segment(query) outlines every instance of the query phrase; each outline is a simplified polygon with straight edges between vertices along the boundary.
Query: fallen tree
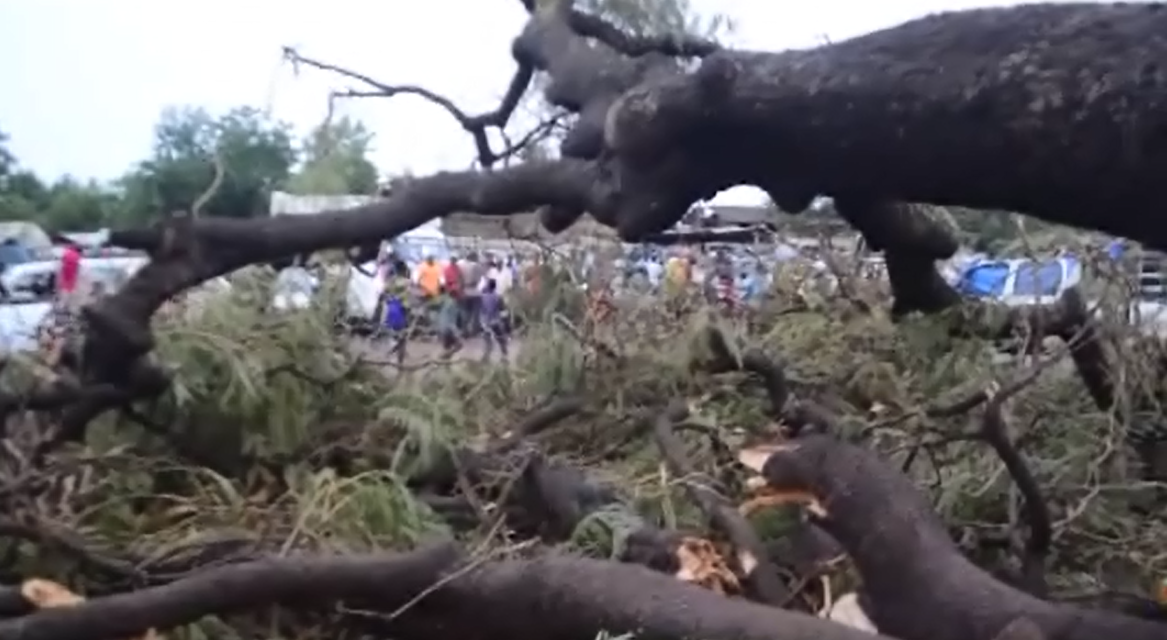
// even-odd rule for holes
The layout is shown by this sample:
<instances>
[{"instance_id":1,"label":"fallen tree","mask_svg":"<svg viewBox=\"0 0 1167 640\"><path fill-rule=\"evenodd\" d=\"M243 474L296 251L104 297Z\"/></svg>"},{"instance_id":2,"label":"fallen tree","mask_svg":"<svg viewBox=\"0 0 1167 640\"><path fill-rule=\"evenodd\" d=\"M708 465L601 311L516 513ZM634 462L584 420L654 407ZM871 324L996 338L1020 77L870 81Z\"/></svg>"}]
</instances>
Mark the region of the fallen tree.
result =
<instances>
[{"instance_id":1,"label":"fallen tree","mask_svg":"<svg viewBox=\"0 0 1167 640\"><path fill-rule=\"evenodd\" d=\"M278 620L314 626L332 614L328 627L391 637L593 637L601 631L659 638L703 637L858 638L857 631L803 614L724 598L715 583L703 590L681 582L704 582L684 562L694 547L660 530L650 542L672 539L678 546L640 546L636 539L653 528L652 521L625 505L627 515L643 523L625 545L630 555L613 558L647 565L652 571L608 561L558 557L544 550L534 559L496 560L496 554L527 555L529 547L502 544L466 556L448 544L394 556L266 556L253 548L244 555L207 548L196 563L177 575L162 575L162 565L142 560L101 560L107 571L150 574L150 582L170 583L35 612L15 594L4 592L0 638L55 640L75 636L125 638L149 629L164 630L207 616L237 616L282 606ZM717 330L704 331L712 359L693 363L721 377L741 368L763 381L760 408L795 428L789 443L764 449L763 471L772 489L815 506L811 522L841 541L863 578L863 603L883 634L896 639L971 638L1072 640L1110 631L1134 638L1162 636L1162 625L1045 602L996 581L967 560L911 480L868 451L833 439L833 418L820 414L806 425L802 384L758 348L731 355L730 337ZM414 478L417 490L459 496L458 473L508 475L519 511L510 510L511 497L488 493L490 483L473 482L470 491L496 507L485 511L487 527L521 525L531 517L548 525L547 542L556 542L585 509L621 504L578 469L534 457L528 470L482 468L524 448L582 410L577 398L541 404L478 448L452 448L453 461L442 461ZM701 472L681 449L679 421L687 409L656 407L652 435L683 491L731 542L745 580L765 575L766 554L741 536L738 514L727 505L734 490ZM963 411L985 403L987 419L981 429L965 437L982 439L1001 454L1030 506L1044 504L999 421L1004 388L958 402ZM1029 508L1027 553L1043 554L1043 514ZM576 503L568 506L537 506L537 501L560 497ZM705 427L703 437L722 433ZM378 464L376 450L365 455Z\"/></svg>"},{"instance_id":2,"label":"fallen tree","mask_svg":"<svg viewBox=\"0 0 1167 640\"><path fill-rule=\"evenodd\" d=\"M863 576L863 590L872 620L882 632L907 640L953 640L992 636L1020 617L1033 622L1047 639L1082 640L1113 634L1131 638L1161 638L1165 632L1162 623L1050 603L1000 582L966 559L918 489L903 475L867 451L824 434L810 434L784 443L742 451L742 462L761 474L767 492L773 492L776 502L793 500L812 505L809 516L842 544ZM1044 505L1024 472L1020 479L1029 502L1033 541L1047 538L1048 515L1040 515ZM1012 451L1002 444L996 409L990 408L984 436L1002 451ZM1011 470L1025 465L1014 453L1006 453L1006 463Z\"/></svg>"},{"instance_id":3,"label":"fallen tree","mask_svg":"<svg viewBox=\"0 0 1167 640\"><path fill-rule=\"evenodd\" d=\"M485 562L465 557L449 544L397 556L332 559L275 559L212 570L170 585L86 602L77 606L46 610L0 623L0 638L15 640L53 640L82 637L103 640L131 637L151 628L167 629L212 613L260 607L280 603L327 609L341 602L347 609L369 613L364 626L401 638L556 638L590 640L600 631L636 633L638 637L681 640L689 637L803 640L858 640L879 637L808 616L725 598L637 567L571 558Z\"/></svg>"},{"instance_id":4,"label":"fallen tree","mask_svg":"<svg viewBox=\"0 0 1167 640\"><path fill-rule=\"evenodd\" d=\"M500 216L543 206L545 226L560 230L586 212L631 240L662 230L681 217L692 202L735 184L754 184L764 188L785 211L800 211L816 195L834 196L840 213L863 233L870 246L887 252L898 312L943 310L958 301L931 264L957 248L951 233L912 202L1012 209L1048 220L1115 233L1156 245L1167 244L1154 216L1139 213L1159 206L1152 179L1161 173L1157 154L1112 151L1119 140L1155 140L1158 40L1149 37L1167 18L1153 5L1078 4L987 9L930 16L865 36L804 51L764 53L734 51L682 38L633 39L561 0L530 10L531 19L512 47L519 68L499 110L471 117L447 100L417 87L396 87L292 53L299 62L321 66L366 83L374 94L420 93L446 109L476 139L484 168L499 160L486 142L486 129L504 126L535 70L548 74L547 100L578 115L562 145L562 159L478 172L444 173L410 181L377 205L308 217L241 220L180 217L151 228L114 232L112 244L150 252L152 262L117 293L88 309L81 385L123 385L153 344L148 321L164 301L212 277L252 264L328 248L366 246L374 239L394 236L428 220L462 210ZM116 400L73 402L63 419L67 436L75 438L86 423ZM1119 29L1136 43L1115 54L1108 48L1107 28ZM696 71L683 71L673 56L702 56Z\"/></svg>"},{"instance_id":5,"label":"fallen tree","mask_svg":"<svg viewBox=\"0 0 1167 640\"><path fill-rule=\"evenodd\" d=\"M695 201L737 184L761 185L784 210L799 211L817 194L834 196L840 213L887 257L897 314L965 310L932 264L956 250L955 240L922 203L1008 208L1053 221L1116 233L1162 247L1167 241L1150 210L1162 203L1151 182L1162 168L1153 148L1118 153L1119 140L1156 141L1161 41L1150 35L1167 25L1167 15L1155 5L1043 5L943 14L813 50L767 53L731 51L683 39L631 39L560 0L535 9L513 48L519 69L499 111L474 117L421 88L387 86L334 66L332 70L365 82L382 95L419 92L449 111L477 140L481 165L492 168L504 154L490 151L485 130L503 126L536 69L549 75L548 100L577 114L558 160L417 178L373 206L306 217L240 220L177 215L150 228L116 231L111 243L149 252L151 260L123 289L86 309L84 341L57 378L39 382L33 394L2 398L4 411L53 410L57 435L39 453L52 453L63 440L82 440L95 416L165 392L170 374L153 358L152 318L167 300L213 277L248 266L329 248L364 247L437 217L463 211L502 216L539 207L548 229L562 229L586 212L632 241L662 232ZM828 514L824 525L855 558L875 600L879 629L901 639L1010 637L1034 626L1054 640L1079 638L1071 627L1151 638L1147 624L1044 603L996 582L966 562L907 480L861 450L808 435L796 445L842 474L799 481L854 483L813 485ZM650 637L774 637L855 637L837 626L722 599L709 611L712 596L634 568L575 561L540 560L478 565L434 591L432 610L422 604L386 623L393 634L590 637L600 630L636 630ZM0 637L67 637L80 627L115 638L188 620L212 606L168 599L192 583L184 580L167 587L95 600L69 611L41 612L0 626ZM1048 333L1065 339L1097 406L1108 410L1116 403L1108 363L1080 298L1070 297L1059 306L982 320L954 312L956 334ZM522 479L542 519L561 535L599 506L621 506L570 467L538 462ZM767 415L796 427L829 423L811 402L792 402L784 373L753 351L736 358L716 347L709 371L753 370L767 381ZM928 574L931 565L907 564L919 579L900 593L876 555L895 549L921 553L946 570ZM392 614L453 565L438 563L372 607ZM740 528L717 495L686 487L728 538ZM286 591L244 602L212 601L225 608L303 601L290 581ZM321 600L368 600L356 584L384 586L374 571ZM739 557L741 577L758 578L757 599L774 603L782 594ZM854 508L866 519L829 526L847 499L885 491ZM667 573L682 572L680 540L668 529L664 545ZM949 407L925 407L919 415L956 415L989 400L985 395ZM907 610L943 612L934 626L902 619ZM892 534L898 547L869 546L860 531ZM1031 522L1033 564L1040 565L1047 547ZM160 604L147 615L131 617L138 595ZM1138 40L1114 55L1110 29ZM546 627L523 626L536 605L556 614L539 618ZM763 561L747 533L733 544ZM702 57L695 71L684 71L674 56ZM654 433L668 451L671 430L662 422ZM674 473L689 474L679 456L667 456ZM844 474L846 463L870 472L870 478ZM128 563L104 563L107 569L124 570ZM646 520L642 531L663 531ZM414 488L434 487L414 478Z\"/></svg>"}]
</instances>

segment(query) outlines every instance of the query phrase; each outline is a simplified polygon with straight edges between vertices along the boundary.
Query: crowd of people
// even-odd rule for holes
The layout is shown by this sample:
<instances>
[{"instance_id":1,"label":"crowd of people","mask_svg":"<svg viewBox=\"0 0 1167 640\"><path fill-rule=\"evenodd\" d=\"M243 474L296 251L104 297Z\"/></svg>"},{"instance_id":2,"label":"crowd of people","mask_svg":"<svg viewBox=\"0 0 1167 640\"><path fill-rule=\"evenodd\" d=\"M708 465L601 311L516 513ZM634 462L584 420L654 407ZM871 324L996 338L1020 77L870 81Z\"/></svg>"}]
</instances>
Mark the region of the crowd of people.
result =
<instances>
[{"instance_id":1,"label":"crowd of people","mask_svg":"<svg viewBox=\"0 0 1167 640\"><path fill-rule=\"evenodd\" d=\"M572 271L571 277L594 299L601 301L627 295L664 295L671 298L699 290L710 301L731 309L762 299L772 287L776 262L757 252L722 250L701 251L687 247L664 249L634 248L602 260L595 251L577 250L569 254L495 254L470 251L440 259L430 253L412 265L387 248L377 260L378 277L384 283L375 320L379 336L393 340L393 351L399 361L404 360L408 343L418 335L418 327L425 327L440 339L446 358L463 348L466 338L481 338L484 343L484 358L490 359L496 350L506 359L512 325L507 302L518 291L536 293L544 266ZM825 267L810 261L811 271L825 271Z\"/></svg>"},{"instance_id":2,"label":"crowd of people","mask_svg":"<svg viewBox=\"0 0 1167 640\"><path fill-rule=\"evenodd\" d=\"M443 357L448 358L461 349L466 338L480 335L484 343L483 359L490 360L496 347L504 360L508 357L508 340L511 329L506 297L520 276L516 261L493 256L482 258L474 251L461 257L453 255L447 260L439 261L434 255L427 255L413 269L403 260L387 250L378 260L379 277L385 285L378 306L380 314L378 321L379 334L392 341L394 354L399 363L404 360L408 344L418 325L423 323L433 328L443 347Z\"/></svg>"}]
</instances>

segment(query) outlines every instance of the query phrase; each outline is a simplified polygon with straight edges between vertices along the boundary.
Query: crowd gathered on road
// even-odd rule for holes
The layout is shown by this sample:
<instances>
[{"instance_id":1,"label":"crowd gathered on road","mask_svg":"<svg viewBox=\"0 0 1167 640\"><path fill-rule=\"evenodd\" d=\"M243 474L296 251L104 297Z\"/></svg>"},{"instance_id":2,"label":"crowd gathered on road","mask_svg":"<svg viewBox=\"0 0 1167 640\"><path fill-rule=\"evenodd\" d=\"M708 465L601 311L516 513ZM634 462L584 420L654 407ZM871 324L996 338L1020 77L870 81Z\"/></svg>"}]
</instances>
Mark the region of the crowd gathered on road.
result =
<instances>
[{"instance_id":1,"label":"crowd gathered on road","mask_svg":"<svg viewBox=\"0 0 1167 640\"><path fill-rule=\"evenodd\" d=\"M537 294L548 271L561 271L581 288L598 308L612 297L635 295L663 295L674 297L700 290L709 301L730 309L762 299L773 285L775 263L754 252L698 251L690 247L670 250L631 250L602 260L594 251L582 251L567 255L550 252L529 254L468 252L439 258L429 253L413 264L388 249L377 259L376 276L382 287L374 321L378 337L390 339L397 359L404 359L408 342L416 337L418 324L431 328L440 341L447 356L459 351L467 338L482 338L484 345L484 358L489 359L496 349L506 359L512 323L509 306L516 294ZM806 261L812 273L826 273L826 266L818 260Z\"/></svg>"}]
</instances>

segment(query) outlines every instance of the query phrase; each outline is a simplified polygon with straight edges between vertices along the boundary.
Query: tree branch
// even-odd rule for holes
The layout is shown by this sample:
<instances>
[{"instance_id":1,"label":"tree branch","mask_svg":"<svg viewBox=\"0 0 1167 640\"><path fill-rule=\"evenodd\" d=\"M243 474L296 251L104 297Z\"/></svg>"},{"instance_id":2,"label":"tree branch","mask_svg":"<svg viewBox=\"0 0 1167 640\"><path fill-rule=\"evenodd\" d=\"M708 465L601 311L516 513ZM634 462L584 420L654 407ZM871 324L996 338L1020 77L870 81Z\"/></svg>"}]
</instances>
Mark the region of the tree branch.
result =
<instances>
[{"instance_id":1,"label":"tree branch","mask_svg":"<svg viewBox=\"0 0 1167 640\"><path fill-rule=\"evenodd\" d=\"M1026 590L1035 595L1044 597L1047 591L1044 566L1052 541L1052 521L1049 508L1042 496L1040 487L1025 459L1012 440L1003 413L1003 399L998 400L992 392L986 406L980 433L981 438L993 448L1016 485L1023 500L1023 513L1029 531L1022 558L1022 579Z\"/></svg>"},{"instance_id":2,"label":"tree branch","mask_svg":"<svg viewBox=\"0 0 1167 640\"><path fill-rule=\"evenodd\" d=\"M790 592L782 582L761 541L751 525L726 498L702 482L684 450L684 445L674 432L674 424L688 418L688 409L682 404L673 403L654 422L654 438L671 473L681 479L683 489L711 523L727 537L737 553L738 569L745 575L752 596L760 602L782 607L789 600Z\"/></svg>"},{"instance_id":3,"label":"tree branch","mask_svg":"<svg viewBox=\"0 0 1167 640\"><path fill-rule=\"evenodd\" d=\"M416 85L389 85L350 69L304 56L292 47L284 47L284 56L295 65L302 64L350 78L368 85L372 90L357 90L335 91L330 94L330 102L337 98L386 98L401 95L416 95L441 107L455 119L474 138L479 161L484 168L489 168L502 157L493 153L486 132L488 126L504 127L530 82L533 72L529 65L520 65L499 108L492 112L475 116L469 116L449 99L432 91Z\"/></svg>"},{"instance_id":4,"label":"tree branch","mask_svg":"<svg viewBox=\"0 0 1167 640\"><path fill-rule=\"evenodd\" d=\"M343 602L345 611L366 613L349 619L378 635L413 640L503 640L517 638L556 638L562 640L591 640L602 631L615 634L634 632L640 637L664 640L684 640L697 637L713 640L891 640L813 617L727 598L640 568L600 561L565 558L467 563L453 547L445 545L396 556L356 556L344 558L279 558L212 569L165 586L85 601L70 607L54 608L0 622L2 640L69 640L80 637L103 640L131 637L150 628L164 630L195 621L204 615L234 613L276 604L326 612Z\"/></svg>"},{"instance_id":5,"label":"tree branch","mask_svg":"<svg viewBox=\"0 0 1167 640\"><path fill-rule=\"evenodd\" d=\"M881 632L906 640L962 640L966 638L992 637L1015 619L1023 616L1037 623L1047 638L1062 640L1086 640L1106 636L1151 640L1163 637L1163 626L1142 620L1048 603L1000 582L967 560L949 537L946 527L933 511L927 499L912 481L870 452L823 434L802 436L787 443L744 450L740 459L750 468L761 473L768 492L818 504L810 516L845 547L858 568L871 604L868 614Z\"/></svg>"},{"instance_id":6,"label":"tree branch","mask_svg":"<svg viewBox=\"0 0 1167 640\"><path fill-rule=\"evenodd\" d=\"M403 556L284 559L260 561L207 570L169 585L92 600L72 607L50 609L0 623L0 638L7 640L65 640L69 638L114 639L132 637L152 628L170 628L208 615L241 611L277 604L308 606L325 606L342 600L355 607L365 603L373 607L401 605L439 580L443 573L461 562L460 552L453 546L443 544Z\"/></svg>"}]
</instances>

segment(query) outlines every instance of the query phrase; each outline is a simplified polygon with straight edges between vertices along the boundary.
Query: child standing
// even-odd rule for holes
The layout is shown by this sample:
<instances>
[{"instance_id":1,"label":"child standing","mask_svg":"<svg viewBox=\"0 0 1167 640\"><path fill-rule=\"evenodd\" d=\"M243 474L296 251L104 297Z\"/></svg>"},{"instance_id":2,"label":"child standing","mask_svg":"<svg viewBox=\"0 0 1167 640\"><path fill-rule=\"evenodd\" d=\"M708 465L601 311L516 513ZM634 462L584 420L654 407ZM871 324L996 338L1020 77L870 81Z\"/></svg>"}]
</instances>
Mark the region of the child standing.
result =
<instances>
[{"instance_id":1,"label":"child standing","mask_svg":"<svg viewBox=\"0 0 1167 640\"><path fill-rule=\"evenodd\" d=\"M508 359L507 320L505 304L497 289L497 282L492 278L486 278L479 304L479 316L483 333L484 345L483 361L489 360L495 343L497 342L503 361Z\"/></svg>"},{"instance_id":2,"label":"child standing","mask_svg":"<svg viewBox=\"0 0 1167 640\"><path fill-rule=\"evenodd\" d=\"M410 327L410 318L406 298L408 294L408 279L394 273L387 276L384 294L385 303L384 307L383 322L388 338L391 342L391 352L395 355L399 367L404 362Z\"/></svg>"}]
</instances>

